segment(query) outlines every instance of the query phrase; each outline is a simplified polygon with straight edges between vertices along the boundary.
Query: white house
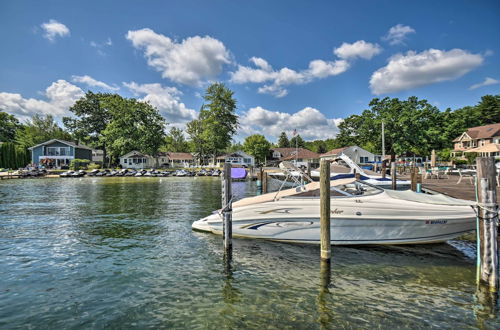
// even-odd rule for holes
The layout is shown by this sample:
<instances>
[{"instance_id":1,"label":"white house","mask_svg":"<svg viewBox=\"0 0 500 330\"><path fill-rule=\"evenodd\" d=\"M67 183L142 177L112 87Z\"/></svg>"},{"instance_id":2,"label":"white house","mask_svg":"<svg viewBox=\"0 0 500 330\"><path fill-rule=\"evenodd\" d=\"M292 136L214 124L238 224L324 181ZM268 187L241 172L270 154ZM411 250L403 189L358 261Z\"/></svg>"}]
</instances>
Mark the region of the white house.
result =
<instances>
[{"instance_id":1,"label":"white house","mask_svg":"<svg viewBox=\"0 0 500 330\"><path fill-rule=\"evenodd\" d=\"M343 154L349 157L353 161L358 164L363 164L377 162L381 161L381 155L376 155L360 147L356 146L349 146L351 147L346 147L335 149L321 155L320 156L321 159L327 159L334 160Z\"/></svg>"},{"instance_id":2,"label":"white house","mask_svg":"<svg viewBox=\"0 0 500 330\"><path fill-rule=\"evenodd\" d=\"M216 161L218 166L222 166L225 163L230 163L234 165L239 165L245 167L252 167L255 165L255 161L254 157L242 151L236 151L236 152L224 155L217 157Z\"/></svg>"},{"instance_id":3,"label":"white house","mask_svg":"<svg viewBox=\"0 0 500 330\"><path fill-rule=\"evenodd\" d=\"M151 168L156 166L156 160L152 157L134 150L120 157L120 164L123 168L138 169L142 169Z\"/></svg>"},{"instance_id":4,"label":"white house","mask_svg":"<svg viewBox=\"0 0 500 330\"><path fill-rule=\"evenodd\" d=\"M194 165L194 158L192 154L191 153L177 152L167 152L165 153L161 153L160 157L163 159L166 159L166 164L163 160L159 163L163 166L167 166L172 168L175 167L189 167L193 165Z\"/></svg>"}]
</instances>

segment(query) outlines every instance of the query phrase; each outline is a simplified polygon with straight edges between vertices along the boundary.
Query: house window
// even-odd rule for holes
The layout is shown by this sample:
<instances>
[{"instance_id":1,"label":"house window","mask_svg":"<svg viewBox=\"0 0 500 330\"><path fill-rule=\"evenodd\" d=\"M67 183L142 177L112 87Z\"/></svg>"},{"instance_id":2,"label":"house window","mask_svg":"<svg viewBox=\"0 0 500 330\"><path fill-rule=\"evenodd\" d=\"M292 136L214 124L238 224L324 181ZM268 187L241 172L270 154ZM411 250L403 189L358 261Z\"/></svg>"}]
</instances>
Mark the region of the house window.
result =
<instances>
[{"instance_id":1,"label":"house window","mask_svg":"<svg viewBox=\"0 0 500 330\"><path fill-rule=\"evenodd\" d=\"M367 163L368 161L368 157L366 157L360 156L360 163Z\"/></svg>"},{"instance_id":2,"label":"house window","mask_svg":"<svg viewBox=\"0 0 500 330\"><path fill-rule=\"evenodd\" d=\"M244 163L248 163L247 164L251 163L251 159L249 158L244 158Z\"/></svg>"}]
</instances>

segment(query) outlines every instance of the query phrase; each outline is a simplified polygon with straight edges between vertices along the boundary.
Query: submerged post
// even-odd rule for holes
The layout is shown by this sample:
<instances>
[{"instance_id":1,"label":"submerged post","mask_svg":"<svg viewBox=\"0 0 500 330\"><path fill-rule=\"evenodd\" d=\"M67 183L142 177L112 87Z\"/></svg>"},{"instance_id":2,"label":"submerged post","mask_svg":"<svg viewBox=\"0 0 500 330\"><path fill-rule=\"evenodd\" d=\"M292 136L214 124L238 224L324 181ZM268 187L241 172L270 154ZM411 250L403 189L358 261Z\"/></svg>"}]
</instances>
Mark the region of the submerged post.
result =
<instances>
[{"instance_id":1,"label":"submerged post","mask_svg":"<svg viewBox=\"0 0 500 330\"><path fill-rule=\"evenodd\" d=\"M223 241L225 254L230 255L232 252L232 200L231 177L231 163L225 163L223 169L222 194L223 225Z\"/></svg>"},{"instance_id":2,"label":"submerged post","mask_svg":"<svg viewBox=\"0 0 500 330\"><path fill-rule=\"evenodd\" d=\"M480 260L480 282L488 286L491 292L497 292L499 283L498 246L497 240L498 232L497 226L498 224L498 219L496 199L496 174L495 159L492 157L480 157L476 158L477 172L478 211L479 229L479 237L478 248Z\"/></svg>"},{"instance_id":3,"label":"submerged post","mask_svg":"<svg viewBox=\"0 0 500 330\"><path fill-rule=\"evenodd\" d=\"M331 244L330 207L330 161L323 159L320 162L320 252L320 258L329 262L331 258Z\"/></svg>"},{"instance_id":4,"label":"submerged post","mask_svg":"<svg viewBox=\"0 0 500 330\"><path fill-rule=\"evenodd\" d=\"M397 187L396 182L397 175L396 172L396 164L393 160L391 163L391 171L392 189L395 190L396 190Z\"/></svg>"}]
</instances>

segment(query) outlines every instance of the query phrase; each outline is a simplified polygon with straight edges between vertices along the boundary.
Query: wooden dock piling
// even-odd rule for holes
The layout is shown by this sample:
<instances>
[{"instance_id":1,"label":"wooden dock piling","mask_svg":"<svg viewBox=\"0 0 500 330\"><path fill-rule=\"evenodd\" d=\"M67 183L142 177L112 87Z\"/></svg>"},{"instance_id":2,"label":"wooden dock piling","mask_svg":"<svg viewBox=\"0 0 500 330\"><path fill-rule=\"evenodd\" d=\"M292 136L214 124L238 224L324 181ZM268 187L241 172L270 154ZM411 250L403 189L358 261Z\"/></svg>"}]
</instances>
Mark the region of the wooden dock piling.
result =
<instances>
[{"instance_id":1,"label":"wooden dock piling","mask_svg":"<svg viewBox=\"0 0 500 330\"><path fill-rule=\"evenodd\" d=\"M393 160L393 162L391 162L391 171L392 189L395 190L397 189L396 179L397 181L396 164Z\"/></svg>"},{"instance_id":2,"label":"wooden dock piling","mask_svg":"<svg viewBox=\"0 0 500 330\"><path fill-rule=\"evenodd\" d=\"M268 192L268 173L265 171L263 171L262 176L262 193L265 194Z\"/></svg>"},{"instance_id":3,"label":"wooden dock piling","mask_svg":"<svg viewBox=\"0 0 500 330\"><path fill-rule=\"evenodd\" d=\"M320 162L320 251L320 258L329 262L331 258L331 245L330 208L330 161L323 159Z\"/></svg>"},{"instance_id":4,"label":"wooden dock piling","mask_svg":"<svg viewBox=\"0 0 500 330\"><path fill-rule=\"evenodd\" d=\"M386 167L387 165L385 161L383 160L382 159L381 172L382 178L386 178Z\"/></svg>"},{"instance_id":5,"label":"wooden dock piling","mask_svg":"<svg viewBox=\"0 0 500 330\"><path fill-rule=\"evenodd\" d=\"M229 256L232 252L232 202L231 171L231 167L232 167L230 163L225 163L223 169L222 192L223 223L223 241L225 254ZM230 260L230 256L228 259Z\"/></svg>"},{"instance_id":6,"label":"wooden dock piling","mask_svg":"<svg viewBox=\"0 0 500 330\"><path fill-rule=\"evenodd\" d=\"M498 232L498 219L496 199L496 174L495 159L492 157L479 157L476 159L477 171L477 179L478 207L479 233L479 237L478 248L480 261L479 268L480 274L479 279L480 283L488 286L491 292L497 292L499 283L498 246L497 240Z\"/></svg>"},{"instance_id":7,"label":"wooden dock piling","mask_svg":"<svg viewBox=\"0 0 500 330\"><path fill-rule=\"evenodd\" d=\"M418 175L418 169L417 168L413 166L411 169L410 175L411 177L411 190L415 192L417 191Z\"/></svg>"}]
</instances>

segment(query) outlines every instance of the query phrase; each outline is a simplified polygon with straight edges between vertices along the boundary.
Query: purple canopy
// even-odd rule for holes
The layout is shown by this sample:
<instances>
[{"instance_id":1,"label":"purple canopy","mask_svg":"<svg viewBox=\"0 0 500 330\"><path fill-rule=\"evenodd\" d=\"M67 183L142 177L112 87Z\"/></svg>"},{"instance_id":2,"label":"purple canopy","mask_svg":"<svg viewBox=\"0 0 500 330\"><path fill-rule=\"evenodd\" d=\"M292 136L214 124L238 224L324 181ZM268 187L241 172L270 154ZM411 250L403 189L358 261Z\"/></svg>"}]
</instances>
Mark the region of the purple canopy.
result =
<instances>
[{"instance_id":1,"label":"purple canopy","mask_svg":"<svg viewBox=\"0 0 500 330\"><path fill-rule=\"evenodd\" d=\"M231 178L234 179L245 179L247 175L245 168L231 168Z\"/></svg>"}]
</instances>

